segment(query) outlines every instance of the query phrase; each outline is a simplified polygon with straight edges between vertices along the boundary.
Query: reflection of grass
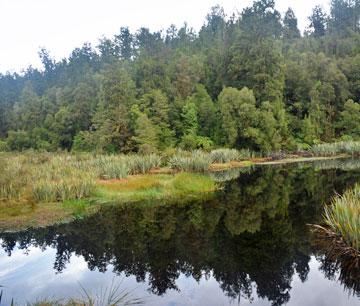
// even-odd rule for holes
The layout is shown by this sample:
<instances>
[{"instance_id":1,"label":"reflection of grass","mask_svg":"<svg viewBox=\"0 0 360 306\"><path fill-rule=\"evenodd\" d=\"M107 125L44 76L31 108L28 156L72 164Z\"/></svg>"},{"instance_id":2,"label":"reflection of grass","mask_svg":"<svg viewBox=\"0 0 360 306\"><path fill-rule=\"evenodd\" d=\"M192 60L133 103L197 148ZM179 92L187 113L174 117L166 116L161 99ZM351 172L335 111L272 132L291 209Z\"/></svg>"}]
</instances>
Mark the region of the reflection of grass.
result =
<instances>
[{"instance_id":1,"label":"reflection of grass","mask_svg":"<svg viewBox=\"0 0 360 306\"><path fill-rule=\"evenodd\" d=\"M214 191L216 188L216 184L210 177L203 175L191 173L180 173L173 175L146 175L132 176L124 180L101 181L99 185L97 197L101 199L106 199L118 202L132 202L144 200L155 199L179 197L193 195L197 195Z\"/></svg>"},{"instance_id":2,"label":"reflection of grass","mask_svg":"<svg viewBox=\"0 0 360 306\"><path fill-rule=\"evenodd\" d=\"M116 283L113 279L109 287L102 288L101 291L94 294L88 290L81 286L82 296L84 296L80 299L71 299L63 303L61 300L48 299L44 299L31 303L25 304L28 306L120 306L141 305L145 304L143 300L132 296L131 291L126 290L121 288L122 281ZM3 291L0 291L0 306L3 295ZM12 299L11 306L15 305Z\"/></svg>"}]
</instances>

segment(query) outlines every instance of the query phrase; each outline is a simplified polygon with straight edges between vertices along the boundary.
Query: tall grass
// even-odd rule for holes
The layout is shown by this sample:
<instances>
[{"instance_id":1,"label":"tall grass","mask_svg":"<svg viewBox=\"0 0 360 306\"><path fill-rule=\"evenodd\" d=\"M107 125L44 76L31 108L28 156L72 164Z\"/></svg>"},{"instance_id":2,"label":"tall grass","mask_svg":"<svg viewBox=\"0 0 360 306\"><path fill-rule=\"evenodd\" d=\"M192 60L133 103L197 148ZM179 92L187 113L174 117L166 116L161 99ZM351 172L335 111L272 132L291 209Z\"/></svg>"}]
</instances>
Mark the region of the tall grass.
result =
<instances>
[{"instance_id":1,"label":"tall grass","mask_svg":"<svg viewBox=\"0 0 360 306\"><path fill-rule=\"evenodd\" d=\"M347 190L343 195L335 197L331 205L327 207L325 207L324 220L326 224L332 232L341 237L347 245L353 248L358 251L360 251L360 185L356 185L353 189Z\"/></svg>"},{"instance_id":2,"label":"tall grass","mask_svg":"<svg viewBox=\"0 0 360 306\"><path fill-rule=\"evenodd\" d=\"M322 156L332 156L340 154L346 154L354 156L360 155L360 141L344 141L342 142L328 143L320 144L313 146L311 150L315 155Z\"/></svg>"},{"instance_id":3,"label":"tall grass","mask_svg":"<svg viewBox=\"0 0 360 306\"><path fill-rule=\"evenodd\" d=\"M130 171L130 174L144 174L150 172L151 169L160 167L162 162L160 156L155 154L151 154L147 155L131 155L127 157L127 163L129 167Z\"/></svg>"},{"instance_id":4,"label":"tall grass","mask_svg":"<svg viewBox=\"0 0 360 306\"><path fill-rule=\"evenodd\" d=\"M130 169L125 157L121 155L119 156L99 156L89 161L83 165L84 168L88 167L89 171L94 171L97 177L104 179L121 179L125 178L129 175Z\"/></svg>"},{"instance_id":5,"label":"tall grass","mask_svg":"<svg viewBox=\"0 0 360 306\"><path fill-rule=\"evenodd\" d=\"M173 169L182 171L197 172L203 172L208 171L212 161L210 154L199 151L195 151L191 152L179 152L169 159L168 165Z\"/></svg>"},{"instance_id":6,"label":"tall grass","mask_svg":"<svg viewBox=\"0 0 360 306\"><path fill-rule=\"evenodd\" d=\"M244 149L244 150L229 149L223 148L222 149L218 149L211 151L210 156L213 163L228 163L232 161L240 161L252 158L253 157L253 153L252 153L248 150Z\"/></svg>"}]
</instances>

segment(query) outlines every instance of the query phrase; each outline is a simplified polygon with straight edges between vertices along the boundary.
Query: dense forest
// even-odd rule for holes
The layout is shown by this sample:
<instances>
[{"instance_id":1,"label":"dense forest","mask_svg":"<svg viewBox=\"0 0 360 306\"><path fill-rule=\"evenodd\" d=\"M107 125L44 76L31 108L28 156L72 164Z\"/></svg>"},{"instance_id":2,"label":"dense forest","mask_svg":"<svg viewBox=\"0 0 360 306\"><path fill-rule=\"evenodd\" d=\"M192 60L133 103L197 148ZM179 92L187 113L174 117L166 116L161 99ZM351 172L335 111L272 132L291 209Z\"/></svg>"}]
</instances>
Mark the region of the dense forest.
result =
<instances>
[{"instance_id":1,"label":"dense forest","mask_svg":"<svg viewBox=\"0 0 360 306\"><path fill-rule=\"evenodd\" d=\"M39 53L43 65L42 69L27 68L24 72L0 74L0 150L24 150L30 148L49 151L62 150L126 153L130 152L151 153L173 147L188 149L223 147L245 148L266 152L280 150L305 149L317 143L360 138L360 39L360 0L331 0L329 15L319 6L314 7L308 19L308 27L302 35L298 29L296 16L290 7L283 17L275 8L275 0L258 0L237 15L226 16L221 6L213 6L198 34L186 24L179 29L172 25L165 31L153 32L143 27L133 34L124 26L113 38L101 38L98 45L94 47L87 43L73 51L69 57L56 62L44 48Z\"/></svg>"}]
</instances>

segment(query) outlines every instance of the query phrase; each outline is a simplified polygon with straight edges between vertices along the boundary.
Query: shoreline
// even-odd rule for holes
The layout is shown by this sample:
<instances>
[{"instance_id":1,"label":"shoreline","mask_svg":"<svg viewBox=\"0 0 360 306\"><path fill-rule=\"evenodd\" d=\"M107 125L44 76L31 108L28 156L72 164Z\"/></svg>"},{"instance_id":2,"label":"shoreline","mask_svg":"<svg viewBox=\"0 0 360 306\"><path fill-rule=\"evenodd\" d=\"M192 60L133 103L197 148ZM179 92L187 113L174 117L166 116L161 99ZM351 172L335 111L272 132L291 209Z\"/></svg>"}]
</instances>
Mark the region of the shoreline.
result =
<instances>
[{"instance_id":1,"label":"shoreline","mask_svg":"<svg viewBox=\"0 0 360 306\"><path fill-rule=\"evenodd\" d=\"M0 203L3 216L0 216L0 232L14 232L24 230L28 228L39 228L73 221L80 218L86 217L95 213L102 207L109 204L118 205L143 201L170 199L193 197L206 194L210 194L218 189L218 185L213 181L213 185L208 181L209 179L206 173L217 172L254 166L269 165L281 165L305 162L310 162L322 160L332 160L346 158L350 156L344 155L321 157L304 157L292 155L280 160L272 160L269 158L255 158L238 162L220 163L215 163L211 165L208 171L204 173L184 172L168 168L160 168L152 169L148 174L138 175L129 175L126 179L100 180L96 180L96 190L93 197L86 199L65 201L60 203L21 203L13 205L12 203ZM182 187L184 192L179 191Z\"/></svg>"}]
</instances>

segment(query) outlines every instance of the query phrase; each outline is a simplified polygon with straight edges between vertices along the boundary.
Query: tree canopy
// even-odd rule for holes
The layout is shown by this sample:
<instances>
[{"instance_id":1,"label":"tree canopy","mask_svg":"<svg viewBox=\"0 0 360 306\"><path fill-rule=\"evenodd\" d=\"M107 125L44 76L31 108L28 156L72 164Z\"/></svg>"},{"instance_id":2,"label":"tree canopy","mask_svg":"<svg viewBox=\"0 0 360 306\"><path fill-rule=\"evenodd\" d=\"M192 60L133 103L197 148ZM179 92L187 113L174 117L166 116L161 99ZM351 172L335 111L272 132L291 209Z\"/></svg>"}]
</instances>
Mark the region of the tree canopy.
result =
<instances>
[{"instance_id":1,"label":"tree canopy","mask_svg":"<svg viewBox=\"0 0 360 306\"><path fill-rule=\"evenodd\" d=\"M332 0L328 16L324 8L316 5L308 19L308 26L304 34L300 33L296 16L290 7L283 16L275 9L275 0L258 0L237 15L227 16L219 5L211 9L198 33L185 23L179 30L173 24L165 31L152 32L144 27L133 33L124 26L112 37L102 38L95 47L87 43L73 50L69 57L56 62L47 49L41 49L39 55L43 66L41 70L29 67L21 73L0 73L0 141L2 149L23 150L31 148L39 150L67 150L112 152L153 152L176 146L191 149L221 146L266 151L302 148L318 142L332 141L339 138L360 139L359 119L360 115L360 2L356 0Z\"/></svg>"}]
</instances>

